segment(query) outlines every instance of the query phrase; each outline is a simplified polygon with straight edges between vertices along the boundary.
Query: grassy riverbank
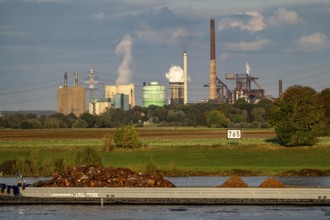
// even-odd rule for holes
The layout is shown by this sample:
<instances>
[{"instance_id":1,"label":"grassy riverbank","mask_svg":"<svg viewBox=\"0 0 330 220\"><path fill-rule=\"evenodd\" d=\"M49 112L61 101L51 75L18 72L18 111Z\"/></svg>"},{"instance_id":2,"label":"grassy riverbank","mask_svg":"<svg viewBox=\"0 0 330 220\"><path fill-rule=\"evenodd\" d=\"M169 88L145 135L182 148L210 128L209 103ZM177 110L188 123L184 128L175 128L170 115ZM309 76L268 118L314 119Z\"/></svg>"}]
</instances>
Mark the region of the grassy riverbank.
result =
<instances>
[{"instance_id":1,"label":"grassy riverbank","mask_svg":"<svg viewBox=\"0 0 330 220\"><path fill-rule=\"evenodd\" d=\"M31 152L38 151L42 161L63 158L67 165L73 165L75 153L82 148L89 146L97 148L101 153L104 166L127 167L137 171L144 172L147 164L152 164L171 175L220 175L235 172L245 172L257 175L274 175L288 170L315 169L325 171L330 169L330 137L322 137L318 145L309 147L283 147L276 144L275 133L271 130L243 130L243 140L229 143L225 137L225 129L165 129L161 129L138 129L145 147L137 149L116 149L110 152L102 152L104 134L113 132L113 129L85 129L80 132L74 129L56 130L58 136L54 137L54 132L42 130L38 131L24 131L24 135L14 134L23 131L6 130L6 134L0 133L0 162L22 158L27 159L31 157ZM39 136L37 132L43 132Z\"/></svg>"}]
</instances>

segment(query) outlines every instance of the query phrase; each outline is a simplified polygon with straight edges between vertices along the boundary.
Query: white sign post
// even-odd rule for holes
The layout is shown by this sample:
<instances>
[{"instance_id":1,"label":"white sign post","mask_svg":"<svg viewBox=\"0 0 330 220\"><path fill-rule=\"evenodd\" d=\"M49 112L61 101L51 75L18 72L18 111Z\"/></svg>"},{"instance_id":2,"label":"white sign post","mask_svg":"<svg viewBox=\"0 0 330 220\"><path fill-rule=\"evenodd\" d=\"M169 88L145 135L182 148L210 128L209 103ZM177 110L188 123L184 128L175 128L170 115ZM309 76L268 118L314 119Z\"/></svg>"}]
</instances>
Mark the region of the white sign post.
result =
<instances>
[{"instance_id":1,"label":"white sign post","mask_svg":"<svg viewBox=\"0 0 330 220\"><path fill-rule=\"evenodd\" d=\"M242 138L242 134L241 129L227 129L227 141L232 140L239 140L239 145L240 143L240 139Z\"/></svg>"}]
</instances>

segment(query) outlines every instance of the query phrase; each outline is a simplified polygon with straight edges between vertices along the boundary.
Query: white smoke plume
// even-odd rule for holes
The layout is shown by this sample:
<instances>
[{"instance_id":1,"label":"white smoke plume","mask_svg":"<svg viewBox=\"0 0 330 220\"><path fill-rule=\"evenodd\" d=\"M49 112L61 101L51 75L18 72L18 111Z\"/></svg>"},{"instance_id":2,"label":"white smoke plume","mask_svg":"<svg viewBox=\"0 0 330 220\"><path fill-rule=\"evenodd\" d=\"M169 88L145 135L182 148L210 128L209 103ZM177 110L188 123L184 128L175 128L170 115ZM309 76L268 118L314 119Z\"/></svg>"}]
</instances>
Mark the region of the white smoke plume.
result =
<instances>
[{"instance_id":1,"label":"white smoke plume","mask_svg":"<svg viewBox=\"0 0 330 220\"><path fill-rule=\"evenodd\" d=\"M169 81L170 82L184 82L184 73L183 69L179 66L173 66L168 70L170 71L166 73L165 76Z\"/></svg>"},{"instance_id":2,"label":"white smoke plume","mask_svg":"<svg viewBox=\"0 0 330 220\"><path fill-rule=\"evenodd\" d=\"M249 63L247 61L245 64L246 72L246 74L250 75L251 72L251 68Z\"/></svg>"},{"instance_id":3,"label":"white smoke plume","mask_svg":"<svg viewBox=\"0 0 330 220\"><path fill-rule=\"evenodd\" d=\"M123 59L120 65L117 70L118 76L116 80L116 84L128 84L132 75L132 70L131 72L130 66L132 62L132 49L133 41L130 35L125 35L121 41L117 46L115 50L115 52L117 56L122 55Z\"/></svg>"}]
</instances>

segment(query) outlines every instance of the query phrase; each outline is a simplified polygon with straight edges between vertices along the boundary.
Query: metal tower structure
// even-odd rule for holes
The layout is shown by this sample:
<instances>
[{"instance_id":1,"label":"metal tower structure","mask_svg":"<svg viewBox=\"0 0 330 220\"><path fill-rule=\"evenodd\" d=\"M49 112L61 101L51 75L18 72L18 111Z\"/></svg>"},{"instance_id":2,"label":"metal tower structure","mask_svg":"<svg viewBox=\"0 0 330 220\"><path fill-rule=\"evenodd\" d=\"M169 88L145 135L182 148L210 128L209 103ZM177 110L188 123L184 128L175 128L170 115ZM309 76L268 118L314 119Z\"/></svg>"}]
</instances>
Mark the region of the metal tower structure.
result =
<instances>
[{"instance_id":1,"label":"metal tower structure","mask_svg":"<svg viewBox=\"0 0 330 220\"><path fill-rule=\"evenodd\" d=\"M88 87L89 93L89 102L92 104L93 108L93 114L95 114L95 104L96 100L95 95L95 85L98 84L102 84L99 82L94 80L95 75L94 74L93 64L90 64L89 74L88 76L89 80L84 82L83 84L87 84L90 86Z\"/></svg>"},{"instance_id":2,"label":"metal tower structure","mask_svg":"<svg viewBox=\"0 0 330 220\"><path fill-rule=\"evenodd\" d=\"M235 101L241 98L243 98L250 103L254 103L256 101L264 98L264 91L261 86L257 83L258 77L254 77L250 75L251 69L248 63L246 63L246 73L242 74L228 73L225 74L225 78L228 80L236 80L236 86L233 99ZM253 82L257 89L252 89L251 83Z\"/></svg>"}]
</instances>

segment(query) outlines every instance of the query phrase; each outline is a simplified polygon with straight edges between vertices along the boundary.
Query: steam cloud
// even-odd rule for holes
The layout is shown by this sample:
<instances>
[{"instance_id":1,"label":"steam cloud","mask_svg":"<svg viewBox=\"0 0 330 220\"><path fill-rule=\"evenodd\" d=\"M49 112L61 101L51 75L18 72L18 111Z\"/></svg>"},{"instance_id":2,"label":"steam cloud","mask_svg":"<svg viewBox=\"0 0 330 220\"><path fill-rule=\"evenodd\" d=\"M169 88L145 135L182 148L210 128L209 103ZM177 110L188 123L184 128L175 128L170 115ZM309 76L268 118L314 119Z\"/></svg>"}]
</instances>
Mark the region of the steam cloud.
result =
<instances>
[{"instance_id":1,"label":"steam cloud","mask_svg":"<svg viewBox=\"0 0 330 220\"><path fill-rule=\"evenodd\" d=\"M246 74L250 75L251 70L250 65L247 61L245 64L246 72Z\"/></svg>"},{"instance_id":2,"label":"steam cloud","mask_svg":"<svg viewBox=\"0 0 330 220\"><path fill-rule=\"evenodd\" d=\"M133 42L131 36L127 35L125 35L121 41L117 46L115 50L115 52L117 56L122 55L123 59L120 65L117 70L118 76L116 80L116 84L128 84L132 75L132 71L131 71L130 67L132 60L132 48Z\"/></svg>"},{"instance_id":3,"label":"steam cloud","mask_svg":"<svg viewBox=\"0 0 330 220\"><path fill-rule=\"evenodd\" d=\"M169 70L169 72L165 74L165 76L169 81L170 82L184 82L184 73L183 69L179 66L172 66Z\"/></svg>"}]
</instances>

